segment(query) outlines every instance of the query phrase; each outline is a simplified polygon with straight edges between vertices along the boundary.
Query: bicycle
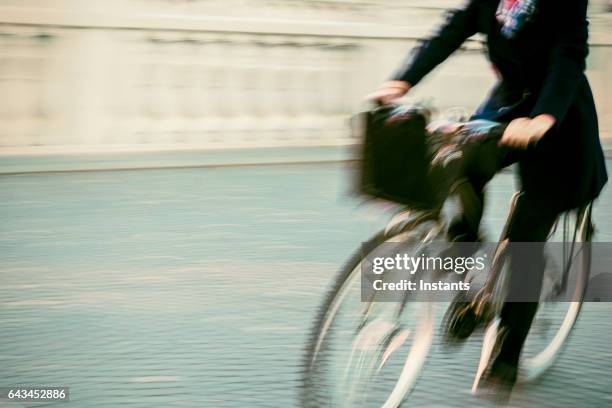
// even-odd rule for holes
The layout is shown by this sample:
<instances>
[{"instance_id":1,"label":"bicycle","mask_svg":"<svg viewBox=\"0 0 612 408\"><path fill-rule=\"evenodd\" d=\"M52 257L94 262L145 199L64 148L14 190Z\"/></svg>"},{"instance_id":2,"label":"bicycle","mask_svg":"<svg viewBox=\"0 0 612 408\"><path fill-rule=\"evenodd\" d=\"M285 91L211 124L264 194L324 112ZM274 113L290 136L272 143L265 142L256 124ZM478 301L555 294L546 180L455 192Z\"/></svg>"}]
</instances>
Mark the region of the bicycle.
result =
<instances>
[{"instance_id":1,"label":"bicycle","mask_svg":"<svg viewBox=\"0 0 612 408\"><path fill-rule=\"evenodd\" d=\"M395 408L405 402L418 381L435 337L440 305L435 299L411 301L409 291L400 302L378 302L376 293L362 302L361 265L365 258L387 243L410 246L415 251L429 243L448 241L446 234L448 219L443 207L451 197L469 197L474 194L463 176L451 177L450 173L461 168L462 162L470 158L469 150L487 143L497 144L505 128L503 124L491 122L473 127L469 122L452 131L429 135L435 146L429 171L453 180L438 191L433 205L414 205L399 211L382 231L376 234L350 257L338 273L317 314L306 351L301 400L304 407L341 406L345 407L364 406ZM541 295L550 298L568 291L569 301L549 303L539 309L533 322L519 365L519 381L528 382L539 378L558 358L578 318L586 291L590 270L591 253L589 244L593 231L590 204L564 216L563 249L570 249L564 254L561 274L544 277L553 281L552 290ZM472 388L473 393L495 354L499 331L499 312L503 304L506 279L507 242L501 241L496 248L488 276L475 296L456 300L449 304L441 327L443 331L448 330L449 321L467 305L472 308L487 308L489 315L483 337L482 349ZM574 220L574 230L571 242L566 238L570 220ZM516 192L509 207L511 213L522 196ZM482 278L481 274L465 278L471 282ZM427 116L422 111L413 109L409 114ZM578 265L579 270L570 274L573 265ZM554 225L551 236L558 230ZM568 289L570 279L573 287Z\"/></svg>"}]
</instances>

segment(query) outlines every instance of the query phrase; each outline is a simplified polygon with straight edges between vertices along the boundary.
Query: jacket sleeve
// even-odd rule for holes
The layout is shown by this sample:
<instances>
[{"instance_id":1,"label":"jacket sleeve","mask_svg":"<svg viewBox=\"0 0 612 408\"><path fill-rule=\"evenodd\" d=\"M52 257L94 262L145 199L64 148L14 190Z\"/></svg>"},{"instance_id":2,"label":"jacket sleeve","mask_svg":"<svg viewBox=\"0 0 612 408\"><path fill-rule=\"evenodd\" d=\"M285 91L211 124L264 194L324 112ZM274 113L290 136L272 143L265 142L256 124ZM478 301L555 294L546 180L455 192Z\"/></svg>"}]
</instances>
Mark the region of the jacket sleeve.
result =
<instances>
[{"instance_id":1,"label":"jacket sleeve","mask_svg":"<svg viewBox=\"0 0 612 408\"><path fill-rule=\"evenodd\" d=\"M551 55L545 79L532 113L532 117L542 114L551 114L559 124L563 119L572 103L586 66L586 58L588 54L588 29L587 10L588 0L573 0L563 5L561 18L558 24L559 32L557 41Z\"/></svg>"},{"instance_id":2,"label":"jacket sleeve","mask_svg":"<svg viewBox=\"0 0 612 408\"><path fill-rule=\"evenodd\" d=\"M475 34L478 30L478 8L479 0L470 0L461 8L450 12L445 23L440 27L434 35L413 49L406 61L399 71L391 79L405 81L414 86L425 76L454 52L468 38Z\"/></svg>"}]
</instances>

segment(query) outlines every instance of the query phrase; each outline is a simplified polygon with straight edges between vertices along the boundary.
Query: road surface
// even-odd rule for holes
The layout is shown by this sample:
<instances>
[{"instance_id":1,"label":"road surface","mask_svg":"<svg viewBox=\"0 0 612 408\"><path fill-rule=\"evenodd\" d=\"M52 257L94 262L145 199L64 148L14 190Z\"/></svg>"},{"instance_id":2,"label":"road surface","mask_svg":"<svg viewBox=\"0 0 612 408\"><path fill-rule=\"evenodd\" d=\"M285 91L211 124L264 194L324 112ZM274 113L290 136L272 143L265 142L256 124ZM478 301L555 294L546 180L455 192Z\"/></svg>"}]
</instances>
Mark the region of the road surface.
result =
<instances>
[{"instance_id":1,"label":"road surface","mask_svg":"<svg viewBox=\"0 0 612 408\"><path fill-rule=\"evenodd\" d=\"M362 203L349 192L350 173L344 164L305 164L241 167L31 174L0 176L0 385L69 385L71 402L48 406L69 407L241 407L295 407L302 351L316 307L339 265L358 244L382 226L391 213L378 206ZM511 404L518 407L612 407L611 304L588 304L561 362L540 383L518 389ZM434 349L423 378L414 393L414 407L446 407L487 406L468 395L480 345L473 341L453 355ZM506 213L507 201L514 190L512 174L501 174L492 185L486 219L490 237L497 237ZM599 228L598 241L612 241L612 194L608 188L597 205L595 215ZM35 406L43 405L1 403L0 407Z\"/></svg>"}]
</instances>

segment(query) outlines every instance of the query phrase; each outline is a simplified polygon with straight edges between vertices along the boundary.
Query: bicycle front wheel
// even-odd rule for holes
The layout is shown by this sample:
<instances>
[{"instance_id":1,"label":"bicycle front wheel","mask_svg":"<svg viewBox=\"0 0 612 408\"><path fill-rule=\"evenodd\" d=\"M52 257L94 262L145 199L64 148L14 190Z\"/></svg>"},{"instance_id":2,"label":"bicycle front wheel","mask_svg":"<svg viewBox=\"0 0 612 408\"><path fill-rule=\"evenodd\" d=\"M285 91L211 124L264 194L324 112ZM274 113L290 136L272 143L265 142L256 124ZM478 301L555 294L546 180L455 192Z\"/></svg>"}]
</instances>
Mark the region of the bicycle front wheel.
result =
<instances>
[{"instance_id":1,"label":"bicycle front wheel","mask_svg":"<svg viewBox=\"0 0 612 408\"><path fill-rule=\"evenodd\" d=\"M314 325L306 354L305 371L303 379L302 400L304 407L376 407L393 408L398 407L414 387L424 364L434 335L434 302L377 302L375 298L362 302L361 295L361 266L363 251L359 249L339 272L334 285L323 303ZM423 242L435 227L426 222L415 228L390 237L382 232L373 237L364 247L376 251L384 242L409 243Z\"/></svg>"}]
</instances>

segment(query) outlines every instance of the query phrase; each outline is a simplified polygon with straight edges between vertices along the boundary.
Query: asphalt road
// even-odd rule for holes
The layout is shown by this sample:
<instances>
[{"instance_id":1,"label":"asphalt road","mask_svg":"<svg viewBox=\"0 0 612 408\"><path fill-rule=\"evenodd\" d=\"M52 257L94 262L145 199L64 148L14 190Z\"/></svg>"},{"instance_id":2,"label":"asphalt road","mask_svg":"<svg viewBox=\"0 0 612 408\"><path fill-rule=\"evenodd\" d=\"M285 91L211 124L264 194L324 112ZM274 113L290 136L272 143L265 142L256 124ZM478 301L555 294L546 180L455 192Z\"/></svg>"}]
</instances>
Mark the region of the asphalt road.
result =
<instances>
[{"instance_id":1,"label":"asphalt road","mask_svg":"<svg viewBox=\"0 0 612 408\"><path fill-rule=\"evenodd\" d=\"M311 164L244 167L32 174L0 177L0 386L27 385L69 385L71 402L44 405L0 402L0 407L36 406L79 407L295 407L302 351L314 313L335 271L352 250L383 225L391 213L388 208L361 202L348 194L348 172L343 164ZM519 407L612 407L611 304L588 304L561 360L541 382L517 389L511 405ZM487 406L468 395L480 345L473 341L454 354L435 349L410 406L421 407ZM514 186L511 174L501 174L492 185L486 219L490 237L498 236ZM599 227L597 240L612 242L612 194L608 188L597 204L595 218Z\"/></svg>"}]
</instances>

